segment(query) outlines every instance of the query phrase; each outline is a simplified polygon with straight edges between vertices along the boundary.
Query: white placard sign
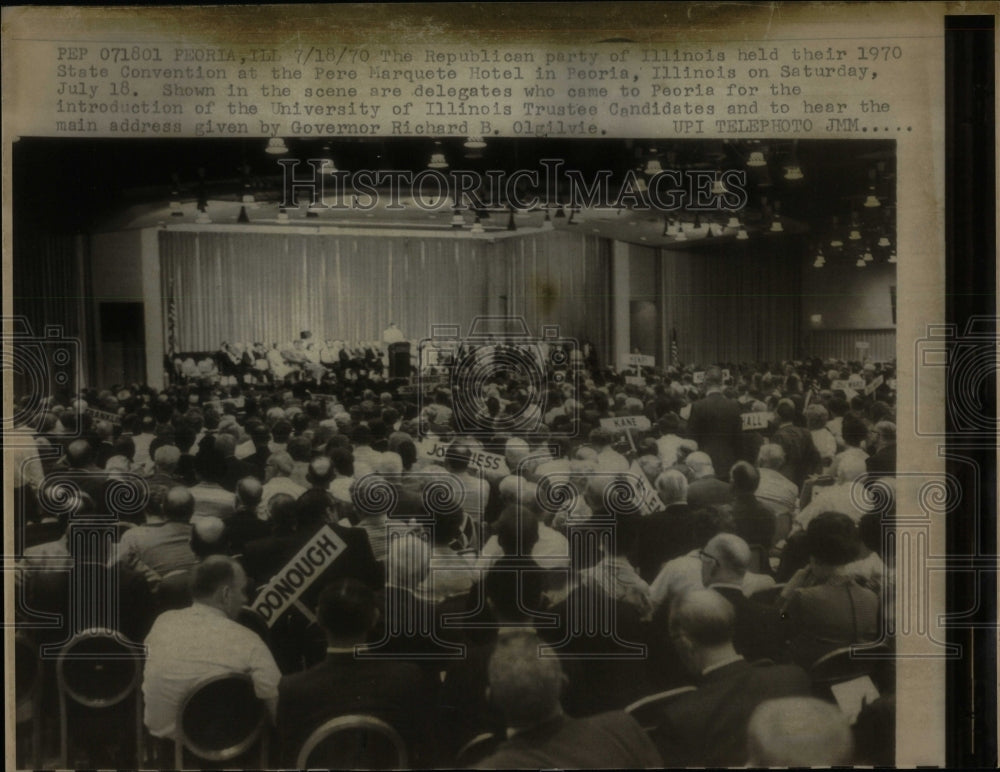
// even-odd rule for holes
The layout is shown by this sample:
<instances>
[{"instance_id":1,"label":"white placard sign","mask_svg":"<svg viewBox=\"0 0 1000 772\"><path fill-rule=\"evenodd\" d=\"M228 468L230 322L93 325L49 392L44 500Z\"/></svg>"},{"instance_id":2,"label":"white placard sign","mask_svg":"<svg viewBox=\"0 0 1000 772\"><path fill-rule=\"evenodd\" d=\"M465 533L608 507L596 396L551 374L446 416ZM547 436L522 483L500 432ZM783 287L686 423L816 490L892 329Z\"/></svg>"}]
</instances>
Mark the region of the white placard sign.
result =
<instances>
[{"instance_id":1,"label":"white placard sign","mask_svg":"<svg viewBox=\"0 0 1000 772\"><path fill-rule=\"evenodd\" d=\"M705 371L698 371L693 373L692 378L694 384L700 384L704 382L705 378Z\"/></svg>"},{"instance_id":2,"label":"white placard sign","mask_svg":"<svg viewBox=\"0 0 1000 772\"><path fill-rule=\"evenodd\" d=\"M637 476L637 497L640 503L640 513L645 516L660 511L663 507L662 502L652 487L644 477Z\"/></svg>"},{"instance_id":3,"label":"white placard sign","mask_svg":"<svg viewBox=\"0 0 1000 772\"><path fill-rule=\"evenodd\" d=\"M651 423L649 417L641 416L627 416L601 419L600 422L602 427L615 431L635 430L640 431L651 429Z\"/></svg>"},{"instance_id":4,"label":"white placard sign","mask_svg":"<svg viewBox=\"0 0 1000 772\"><path fill-rule=\"evenodd\" d=\"M624 357L623 363L625 367L655 367L655 356L636 354L629 354Z\"/></svg>"},{"instance_id":5,"label":"white placard sign","mask_svg":"<svg viewBox=\"0 0 1000 772\"><path fill-rule=\"evenodd\" d=\"M884 381L884 377L881 375L879 375L868 384L864 389L865 395L871 395L882 385Z\"/></svg>"},{"instance_id":6,"label":"white placard sign","mask_svg":"<svg viewBox=\"0 0 1000 772\"><path fill-rule=\"evenodd\" d=\"M741 415L742 425L742 431L748 431L767 429L775 414L771 412L752 412L750 413L745 413Z\"/></svg>"},{"instance_id":7,"label":"white placard sign","mask_svg":"<svg viewBox=\"0 0 1000 772\"><path fill-rule=\"evenodd\" d=\"M295 603L305 590L309 588L346 549L346 543L326 524L300 550L271 580L259 593L252 607L264 620L269 628Z\"/></svg>"},{"instance_id":8,"label":"white placard sign","mask_svg":"<svg viewBox=\"0 0 1000 772\"><path fill-rule=\"evenodd\" d=\"M848 380L848 388L856 391L865 389L865 382L864 377L858 374L853 374Z\"/></svg>"}]
</instances>

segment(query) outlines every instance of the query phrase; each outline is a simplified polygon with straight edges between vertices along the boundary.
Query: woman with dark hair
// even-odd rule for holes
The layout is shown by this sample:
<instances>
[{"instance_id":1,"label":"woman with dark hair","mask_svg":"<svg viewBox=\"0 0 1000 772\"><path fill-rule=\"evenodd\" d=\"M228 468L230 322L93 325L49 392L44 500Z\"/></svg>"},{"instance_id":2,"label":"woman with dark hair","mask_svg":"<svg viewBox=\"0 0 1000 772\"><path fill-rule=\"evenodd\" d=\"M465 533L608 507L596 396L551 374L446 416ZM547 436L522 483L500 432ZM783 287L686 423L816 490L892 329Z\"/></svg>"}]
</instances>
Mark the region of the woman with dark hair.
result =
<instances>
[{"instance_id":1,"label":"woman with dark hair","mask_svg":"<svg viewBox=\"0 0 1000 772\"><path fill-rule=\"evenodd\" d=\"M820 657L836 649L856 643L873 641L877 638L880 602L877 595L857 582L849 565L858 559L861 544L856 524L849 516L834 512L825 512L814 518L806 529L806 543L810 558L809 564L794 575L781 595L790 632L793 656L797 663L807 668Z\"/></svg>"}]
</instances>

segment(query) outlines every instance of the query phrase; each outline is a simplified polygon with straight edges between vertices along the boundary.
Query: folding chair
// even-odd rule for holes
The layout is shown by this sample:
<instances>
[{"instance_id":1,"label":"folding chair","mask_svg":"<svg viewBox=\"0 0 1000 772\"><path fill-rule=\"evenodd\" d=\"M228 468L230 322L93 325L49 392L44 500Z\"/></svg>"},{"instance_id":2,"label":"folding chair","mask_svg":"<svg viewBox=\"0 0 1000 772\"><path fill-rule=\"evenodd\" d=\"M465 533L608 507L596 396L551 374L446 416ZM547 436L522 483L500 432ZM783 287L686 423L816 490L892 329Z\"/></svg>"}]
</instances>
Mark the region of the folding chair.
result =
<instances>
[{"instance_id":1,"label":"folding chair","mask_svg":"<svg viewBox=\"0 0 1000 772\"><path fill-rule=\"evenodd\" d=\"M298 755L296 766L302 769L398 769L407 767L408 759L405 743L396 730L385 722L374 717L361 715L347 715L331 719L318 728L308 737Z\"/></svg>"},{"instance_id":2,"label":"folding chair","mask_svg":"<svg viewBox=\"0 0 1000 772\"><path fill-rule=\"evenodd\" d=\"M179 706L176 722L174 767L183 770L185 750L202 761L218 762L236 759L249 751L258 741L260 746L259 766L263 769L268 767L268 721L266 704L256 697L252 680L248 674L227 674L210 678L196 685Z\"/></svg>"}]
</instances>

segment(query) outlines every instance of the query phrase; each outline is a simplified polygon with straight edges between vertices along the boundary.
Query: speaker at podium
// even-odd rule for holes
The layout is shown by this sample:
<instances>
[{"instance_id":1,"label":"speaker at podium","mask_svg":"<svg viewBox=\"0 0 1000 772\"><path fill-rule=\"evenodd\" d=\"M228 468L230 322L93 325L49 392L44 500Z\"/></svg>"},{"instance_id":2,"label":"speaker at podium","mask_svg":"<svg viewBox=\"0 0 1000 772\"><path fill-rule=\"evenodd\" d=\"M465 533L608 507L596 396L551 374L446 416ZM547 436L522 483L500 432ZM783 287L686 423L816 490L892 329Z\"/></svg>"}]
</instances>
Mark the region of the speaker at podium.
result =
<instances>
[{"instance_id":1,"label":"speaker at podium","mask_svg":"<svg viewBox=\"0 0 1000 772\"><path fill-rule=\"evenodd\" d=\"M411 371L410 349L411 349L410 343L405 341L388 344L388 357L389 379L402 378L409 378Z\"/></svg>"}]
</instances>

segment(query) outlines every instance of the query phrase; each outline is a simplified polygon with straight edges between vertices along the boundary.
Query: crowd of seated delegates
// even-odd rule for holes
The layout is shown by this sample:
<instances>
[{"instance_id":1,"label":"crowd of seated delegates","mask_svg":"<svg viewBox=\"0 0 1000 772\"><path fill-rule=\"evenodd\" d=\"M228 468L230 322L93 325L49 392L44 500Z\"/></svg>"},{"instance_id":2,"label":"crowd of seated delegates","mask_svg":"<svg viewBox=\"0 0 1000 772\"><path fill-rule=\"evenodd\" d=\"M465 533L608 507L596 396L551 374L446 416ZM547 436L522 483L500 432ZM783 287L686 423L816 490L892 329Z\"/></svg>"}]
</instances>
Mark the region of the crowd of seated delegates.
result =
<instances>
[{"instance_id":1,"label":"crowd of seated delegates","mask_svg":"<svg viewBox=\"0 0 1000 772\"><path fill-rule=\"evenodd\" d=\"M120 626L128 638L148 643L146 727L154 737L170 737L169 714L198 679L221 671L251 673L258 696L272 707L281 761L291 763L304 737L325 719L344 712L381 716L407 738L414 766L448 765L462 745L484 730L510 736L483 765L569 766L746 763L750 715L766 700L808 696L810 666L823 655L850 644L877 641L892 580L891 555L882 554L882 529L893 514L894 432L892 394L884 383L868 397L829 390L830 378L850 371L819 362L745 367L724 383L719 367L708 367L699 387L688 372L648 377L645 390L603 371L587 372L576 390L553 382L530 432L463 437L452 421L455 395L443 388L423 410L387 380L341 385L324 395L271 383L228 388L197 383L84 392L64 405L49 399L34 425L18 427L37 441L14 465L21 545L19 578L30 610L57 609L61 597L47 578L81 558L71 552L74 520L90 514L118 513L118 538L110 554L83 556L121 573ZM344 551L270 628L251 612L256 596L323 528L337 534ZM667 710L646 747L621 711L638 698L685 684L698 687ZM112 482L140 479L147 490L143 511L117 511L106 491ZM500 377L490 395L498 412L522 409L525 386ZM198 647L202 628L185 617L205 618L205 636L234 641L203 661L176 640ZM47 483L70 474L80 487L73 507L52 501ZM617 435L601 419L639 415L649 417L652 429ZM637 507L614 492L619 483L654 494L656 506ZM772 412L768 428L743 431L742 413ZM518 688L545 689L532 712L514 698ZM459 494L450 504L423 494L442 480ZM875 496L858 495L856 482L880 484ZM549 648L549 658L528 657L539 641ZM603 619L580 619L600 607ZM870 381L877 371L854 365Z\"/></svg>"}]
</instances>

